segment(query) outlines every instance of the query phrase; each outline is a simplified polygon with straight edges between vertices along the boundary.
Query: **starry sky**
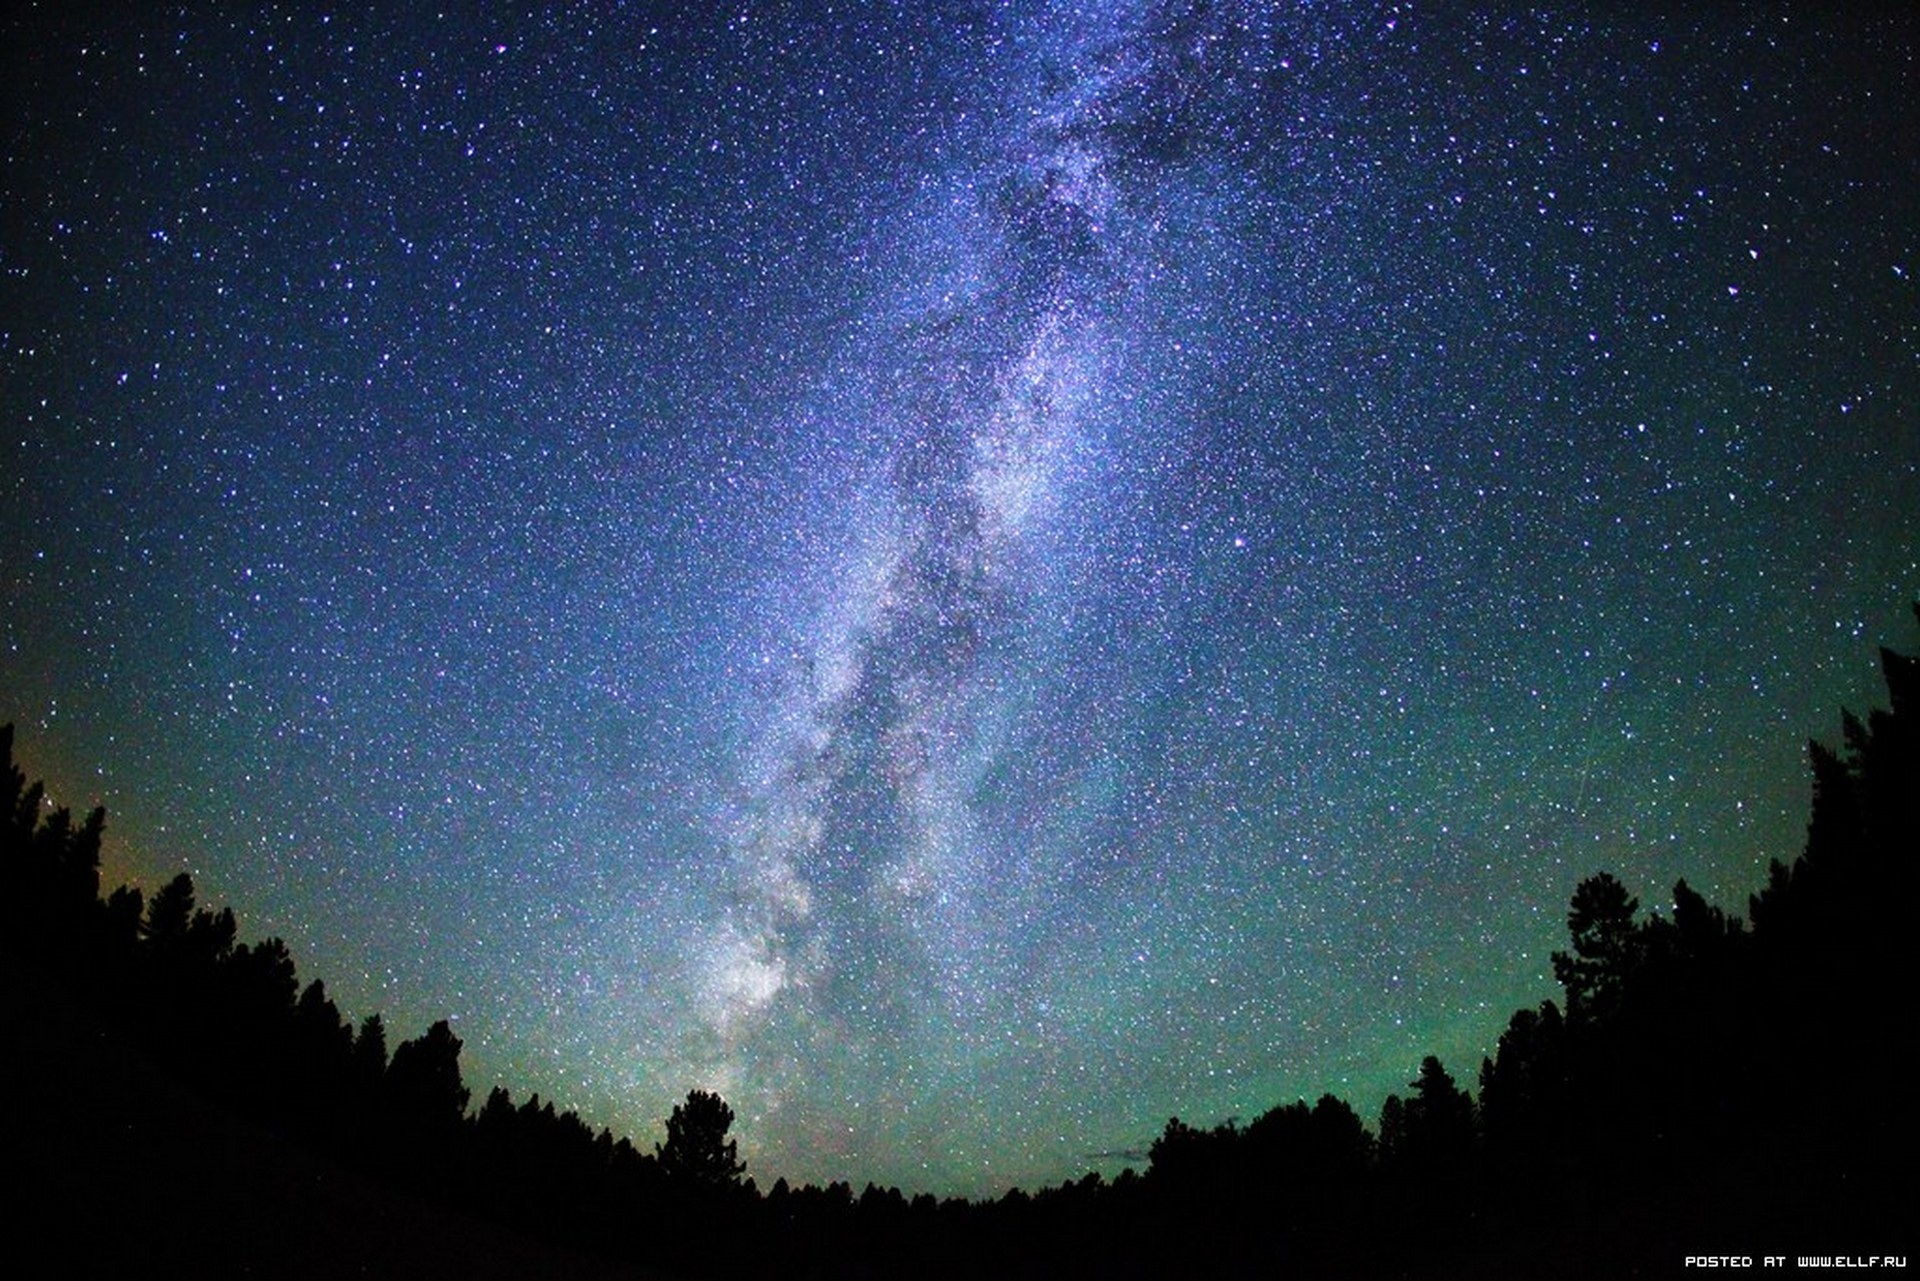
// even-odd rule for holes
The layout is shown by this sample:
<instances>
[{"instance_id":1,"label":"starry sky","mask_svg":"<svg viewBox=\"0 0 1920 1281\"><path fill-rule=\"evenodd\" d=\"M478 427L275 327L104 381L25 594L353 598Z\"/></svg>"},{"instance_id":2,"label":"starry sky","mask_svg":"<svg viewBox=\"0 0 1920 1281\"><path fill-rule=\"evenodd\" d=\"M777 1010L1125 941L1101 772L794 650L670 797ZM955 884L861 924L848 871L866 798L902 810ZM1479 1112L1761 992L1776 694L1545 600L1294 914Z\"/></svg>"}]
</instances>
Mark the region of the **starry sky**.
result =
<instances>
[{"instance_id":1,"label":"starry sky","mask_svg":"<svg viewBox=\"0 0 1920 1281\"><path fill-rule=\"evenodd\" d=\"M389 7L15 5L4 31L5 131L0 186L0 715L62 802L110 807L105 880L154 886L182 868L253 937L282 936L354 1019L380 1009L396 1039L452 1016L469 1085L539 1093L645 1143L689 1087L726 1093L752 1174L977 1194L1121 1167L1174 1115L1208 1124L1331 1090L1370 1115L1431 1050L1468 1080L1513 1008L1546 998L1572 886L1607 868L1654 906L1680 876L1735 910L1805 827L1804 740L1876 697L1876 644L1908 645L1920 571L1920 24L1908 7L1714 6L1678 22L1611 5L1549 8L1170 2L741 3Z\"/></svg>"}]
</instances>

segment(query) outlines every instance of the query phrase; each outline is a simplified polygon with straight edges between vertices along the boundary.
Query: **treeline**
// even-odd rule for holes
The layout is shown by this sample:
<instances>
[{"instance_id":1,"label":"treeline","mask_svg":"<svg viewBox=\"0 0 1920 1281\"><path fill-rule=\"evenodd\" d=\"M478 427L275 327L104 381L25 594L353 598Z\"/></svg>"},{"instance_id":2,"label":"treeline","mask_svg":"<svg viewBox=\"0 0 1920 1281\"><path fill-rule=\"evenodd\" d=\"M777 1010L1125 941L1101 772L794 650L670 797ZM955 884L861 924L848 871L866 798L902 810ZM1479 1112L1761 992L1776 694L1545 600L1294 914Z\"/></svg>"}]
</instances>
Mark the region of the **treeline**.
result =
<instances>
[{"instance_id":1,"label":"treeline","mask_svg":"<svg viewBox=\"0 0 1920 1281\"><path fill-rule=\"evenodd\" d=\"M77 825L67 809L52 809L13 759L13 726L0 727L0 864L20 887L22 911L0 937L13 981L52 986L207 1100L283 1140L422 1197L579 1247L632 1255L637 1208L668 1221L714 1212L716 1196L745 1197L725 1103L698 1091L673 1112L667 1141L649 1153L533 1095L517 1103L499 1087L475 1110L458 1062L462 1044L444 1019L392 1048L378 1012L351 1026L318 979L302 986L284 941L239 942L233 912L199 906L191 876L182 872L150 897L124 885L101 899L98 867L105 812L97 809ZM671 1237L652 1251L670 1260L678 1251ZM25 1037L14 1052L35 1051Z\"/></svg>"},{"instance_id":2,"label":"treeline","mask_svg":"<svg viewBox=\"0 0 1920 1281\"><path fill-rule=\"evenodd\" d=\"M1914 1215L1913 1086L1897 1026L1910 1020L1915 866L1920 860L1920 659L1881 651L1890 706L1865 720L1843 713L1843 747L1809 744L1814 786L1806 847L1790 866L1775 859L1743 922L1679 881L1668 913L1646 914L1617 878L1601 872L1578 885L1567 917L1571 945L1551 958L1564 1000L1514 1012L1470 1095L1436 1057L1425 1058L1405 1097L1387 1097L1371 1135L1338 1098L1277 1108L1248 1125L1198 1130L1172 1120L1154 1147L1146 1182L1177 1222L1207 1235L1209 1257L1250 1273L1273 1258L1332 1275L1453 1270L1466 1274L1618 1276L1678 1269L1689 1254L1906 1254Z\"/></svg>"},{"instance_id":3,"label":"treeline","mask_svg":"<svg viewBox=\"0 0 1920 1281\"><path fill-rule=\"evenodd\" d=\"M1368 1127L1349 1104L1332 1096L1277 1107L1250 1123L1199 1128L1172 1119L1152 1145L1148 1168L975 1203L844 1183L760 1191L739 1162L726 1103L696 1091L668 1118L666 1139L649 1153L533 1096L517 1103L499 1087L474 1109L459 1069L460 1042L444 1021L392 1049L377 1013L352 1028L317 981L302 987L282 942L238 943L232 913L200 907L184 874L147 899L126 886L100 898L98 856L105 815L52 810L11 759L12 729L0 733L2 859L23 907L0 937L13 977L48 982L198 1091L284 1141L399 1189L606 1258L701 1275L1589 1275L1670 1271L1688 1254L1904 1254L1910 1237L1912 1092L1892 1043L1907 1015L1915 864L1920 844L1920 659L1882 651L1889 706L1864 720L1846 714L1839 750L1812 744L1813 796L1806 848L1791 865L1776 861L1742 921L1678 883L1669 912L1650 914L1608 873L1583 881L1569 906L1569 949L1552 957L1563 999L1516 1012L1477 1074L1477 1098L1434 1056Z\"/></svg>"}]
</instances>

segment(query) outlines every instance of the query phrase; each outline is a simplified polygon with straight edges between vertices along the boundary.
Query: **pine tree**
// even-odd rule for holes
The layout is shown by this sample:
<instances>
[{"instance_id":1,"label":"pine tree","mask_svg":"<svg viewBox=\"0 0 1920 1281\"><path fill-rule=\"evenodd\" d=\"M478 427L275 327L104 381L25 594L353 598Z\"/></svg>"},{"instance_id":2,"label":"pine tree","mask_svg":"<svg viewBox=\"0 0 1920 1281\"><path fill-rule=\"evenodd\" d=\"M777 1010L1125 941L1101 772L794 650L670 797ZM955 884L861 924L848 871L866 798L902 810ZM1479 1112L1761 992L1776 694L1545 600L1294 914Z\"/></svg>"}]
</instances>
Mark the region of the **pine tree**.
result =
<instances>
[{"instance_id":1,"label":"pine tree","mask_svg":"<svg viewBox=\"0 0 1920 1281\"><path fill-rule=\"evenodd\" d=\"M684 1104L676 1105L666 1124L666 1140L657 1146L656 1155L661 1169L671 1181L692 1189L719 1189L737 1187L745 1168L737 1154L737 1142L727 1137L734 1118L731 1107L716 1093L696 1090L690 1092Z\"/></svg>"},{"instance_id":2,"label":"pine tree","mask_svg":"<svg viewBox=\"0 0 1920 1281\"><path fill-rule=\"evenodd\" d=\"M1639 966L1642 950L1642 934L1634 919L1639 903L1613 875L1603 872L1581 882L1572 897L1568 921L1574 952L1554 952L1551 958L1555 975L1566 990L1568 1019L1577 1022L1595 1022L1615 1012L1624 989Z\"/></svg>"}]
</instances>

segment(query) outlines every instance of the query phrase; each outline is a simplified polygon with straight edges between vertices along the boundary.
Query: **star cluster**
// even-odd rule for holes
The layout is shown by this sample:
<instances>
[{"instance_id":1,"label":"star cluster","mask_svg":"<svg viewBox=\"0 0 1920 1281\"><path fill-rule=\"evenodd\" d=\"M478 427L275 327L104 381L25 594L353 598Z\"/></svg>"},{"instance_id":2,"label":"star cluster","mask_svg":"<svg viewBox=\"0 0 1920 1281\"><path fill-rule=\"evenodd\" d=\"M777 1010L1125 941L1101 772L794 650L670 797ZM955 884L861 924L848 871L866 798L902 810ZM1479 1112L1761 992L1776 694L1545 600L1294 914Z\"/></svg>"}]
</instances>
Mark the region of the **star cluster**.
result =
<instances>
[{"instance_id":1,"label":"star cluster","mask_svg":"<svg viewBox=\"0 0 1920 1281\"><path fill-rule=\"evenodd\" d=\"M980 1193L1121 1166L1174 1113L1205 1123L1332 1090L1368 1111L1431 1050L1468 1077L1513 1007L1544 998L1571 886L1604 867L1656 905L1680 876L1734 909L1805 823L1802 741L1874 696L1874 654L1920 585L1920 89L1913 15L1760 7L1665 21L1617 13L1037 0L1031 3L562 6L380 17L291 4L91 18L30 6L8 21L0 390L5 436L0 713L63 801L110 806L109 879L155 884L183 866L254 935L279 934L350 1010L407 1030L452 1015L470 1082L538 1092L644 1141L690 1086L727 1094L754 1174Z\"/></svg>"}]
</instances>

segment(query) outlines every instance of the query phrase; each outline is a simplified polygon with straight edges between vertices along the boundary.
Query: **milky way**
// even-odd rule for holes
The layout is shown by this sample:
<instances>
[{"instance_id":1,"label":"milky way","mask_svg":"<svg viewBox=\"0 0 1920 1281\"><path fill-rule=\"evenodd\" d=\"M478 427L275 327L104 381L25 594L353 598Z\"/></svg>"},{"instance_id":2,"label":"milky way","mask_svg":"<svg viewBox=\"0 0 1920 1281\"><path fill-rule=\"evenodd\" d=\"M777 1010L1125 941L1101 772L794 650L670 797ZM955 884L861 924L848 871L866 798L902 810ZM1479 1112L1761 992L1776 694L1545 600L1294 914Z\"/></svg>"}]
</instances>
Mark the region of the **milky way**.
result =
<instances>
[{"instance_id":1,"label":"milky way","mask_svg":"<svg viewBox=\"0 0 1920 1281\"><path fill-rule=\"evenodd\" d=\"M451 1014L470 1083L547 1096L645 1142L688 1087L725 1091L753 1174L975 1193L1123 1167L1173 1114L1208 1123L1331 1090L1369 1113L1432 1050L1467 1080L1514 1006L1543 999L1571 886L1606 867L1655 905L1681 876L1734 909L1804 825L1803 740L1874 696L1874 644L1905 644L1904 603L1920 589L1920 177L1914 19L1900 7L1835 19L1789 7L1668 22L1618 15L1438 15L1410 5L1035 4L785 5L367 18L299 9L100 21L33 13L9 20L1 410L9 427L0 712L61 799L111 808L107 877L155 884L183 865L255 935L279 934L355 1016L381 1009L399 1035Z\"/></svg>"},{"instance_id":2,"label":"milky way","mask_svg":"<svg viewBox=\"0 0 1920 1281\"><path fill-rule=\"evenodd\" d=\"M739 1082L774 1110L823 1068L845 1089L912 1101L920 1074L969 1076L988 1066L1051 1073L1023 1038L1048 1039L1052 1005L1078 965L1050 955L1085 917L1069 889L1088 845L1088 824L1112 799L1099 741L1060 732L1097 708L1106 682L1063 668L1068 649L1094 668L1110 659L1099 642L1072 637L1074 614L1116 612L1087 566L1081 530L1111 501L1101 455L1135 444L1141 414L1102 395L1126 371L1120 352L1138 339L1127 302L1153 250L1154 192L1127 171L1125 100L1146 95L1184 44L1202 48L1212 30L1109 31L1103 25L1066 52L1062 86L1037 102L1010 139L903 216L903 240L935 248L910 255L909 278L938 282L882 301L879 340L854 354L861 378L824 392L818 428L871 443L809 543L822 545L817 615L803 616L772 700L743 710L749 745L738 810L728 814L735 902L700 948L723 1083ZM790 585L773 583L775 617Z\"/></svg>"}]
</instances>

